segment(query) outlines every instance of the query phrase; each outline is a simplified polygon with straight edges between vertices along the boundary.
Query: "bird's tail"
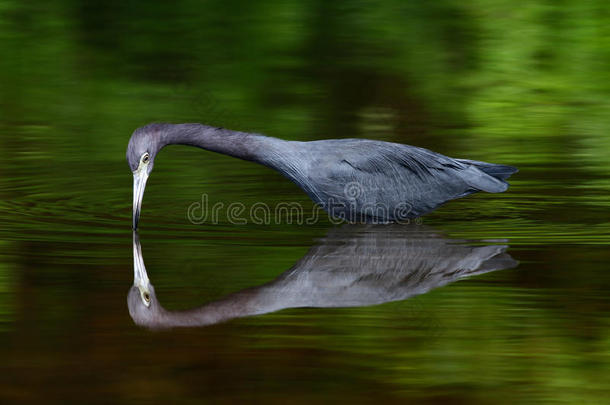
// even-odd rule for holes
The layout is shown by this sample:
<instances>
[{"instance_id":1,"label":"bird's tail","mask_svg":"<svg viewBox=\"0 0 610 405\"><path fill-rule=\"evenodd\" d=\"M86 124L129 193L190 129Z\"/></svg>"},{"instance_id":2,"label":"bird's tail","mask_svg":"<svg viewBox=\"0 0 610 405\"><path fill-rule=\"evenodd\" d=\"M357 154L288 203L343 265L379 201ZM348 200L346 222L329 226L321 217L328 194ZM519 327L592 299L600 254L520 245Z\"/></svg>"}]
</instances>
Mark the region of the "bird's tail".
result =
<instances>
[{"instance_id":1,"label":"bird's tail","mask_svg":"<svg viewBox=\"0 0 610 405\"><path fill-rule=\"evenodd\" d=\"M475 273L468 274L470 276L476 274L481 274L497 270L513 268L517 266L519 262L511 257L508 253L505 253L506 247L502 251L502 253L496 255L484 261L481 266L477 268Z\"/></svg>"},{"instance_id":2,"label":"bird's tail","mask_svg":"<svg viewBox=\"0 0 610 405\"><path fill-rule=\"evenodd\" d=\"M509 185L505 180L518 170L514 167L464 159L458 159L459 162L466 165L463 169L459 171L461 177L468 185L474 189L491 193L497 193L506 191Z\"/></svg>"},{"instance_id":3,"label":"bird's tail","mask_svg":"<svg viewBox=\"0 0 610 405\"><path fill-rule=\"evenodd\" d=\"M491 176L503 181L509 178L514 173L518 172L518 169L515 167L507 165L496 164L479 161L463 159L459 159L461 162L476 166L480 170Z\"/></svg>"}]
</instances>

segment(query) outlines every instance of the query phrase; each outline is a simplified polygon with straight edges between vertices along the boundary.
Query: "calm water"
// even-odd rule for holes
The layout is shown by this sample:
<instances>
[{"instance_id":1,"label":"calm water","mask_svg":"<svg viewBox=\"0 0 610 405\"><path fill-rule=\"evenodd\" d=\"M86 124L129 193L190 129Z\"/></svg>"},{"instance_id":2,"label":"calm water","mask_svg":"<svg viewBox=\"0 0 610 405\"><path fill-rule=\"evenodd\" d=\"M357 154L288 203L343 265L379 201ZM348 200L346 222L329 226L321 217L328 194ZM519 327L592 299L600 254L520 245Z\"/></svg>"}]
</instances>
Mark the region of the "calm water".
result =
<instances>
[{"instance_id":1,"label":"calm water","mask_svg":"<svg viewBox=\"0 0 610 405\"><path fill-rule=\"evenodd\" d=\"M123 403L158 401L210 402L309 403L313 401L460 403L603 403L610 393L609 243L610 239L610 10L604 1L530 2L527 7L446 0L425 6L392 1L369 7L358 1L342 7L321 1L234 3L177 1L165 6L136 1L122 3L53 1L42 6L7 0L0 8L0 297L0 402ZM204 198L211 204L299 203L311 214L313 205L295 185L266 168L184 146L162 150L145 193L140 235L143 258L159 303L170 312L231 304L235 319L203 327L162 329L138 326L130 316L127 295L133 281L133 249L130 225L132 176L125 161L125 146L133 129L150 121L201 122L297 140L361 137L410 143L455 156L519 166L508 193L476 195L451 203L405 229L338 226L323 217L314 224L298 225L284 218L270 224L233 224L221 216L218 222L190 223L187 209ZM256 311L244 305L243 296L256 298ZM471 272L458 273L460 259L471 264Z\"/></svg>"}]
</instances>

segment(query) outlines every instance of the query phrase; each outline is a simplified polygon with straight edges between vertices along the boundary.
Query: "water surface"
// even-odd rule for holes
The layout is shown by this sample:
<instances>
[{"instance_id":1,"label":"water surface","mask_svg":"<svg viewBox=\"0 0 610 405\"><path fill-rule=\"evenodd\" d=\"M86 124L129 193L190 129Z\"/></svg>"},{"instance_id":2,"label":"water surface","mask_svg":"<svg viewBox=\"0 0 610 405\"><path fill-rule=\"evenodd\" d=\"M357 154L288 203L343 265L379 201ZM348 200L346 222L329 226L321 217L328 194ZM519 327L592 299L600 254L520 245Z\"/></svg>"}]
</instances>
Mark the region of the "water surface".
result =
<instances>
[{"instance_id":1,"label":"water surface","mask_svg":"<svg viewBox=\"0 0 610 405\"><path fill-rule=\"evenodd\" d=\"M0 398L1 402L116 403L158 401L283 403L322 400L445 403L603 403L607 397L610 369L609 254L610 230L610 135L608 5L602 1L569 2L559 5L538 1L517 9L513 4L445 1L415 6L392 0L371 8L363 3L337 5L315 1L199 5L185 0L163 5L135 2L115 3L53 1L42 7L10 0L1 6L0 117ZM417 224L462 247L505 246L518 267L472 275L404 299L364 306L287 308L202 327L152 331L134 324L125 299L133 281L131 218L131 175L125 161L125 147L133 129L150 121L201 122L296 140L361 137L415 144L453 156L519 166L507 194L478 194L446 205ZM140 235L146 268L165 309L178 311L200 306L276 279L341 227L323 217L314 224L297 224L284 217L269 224L190 223L186 212L206 194L210 204L300 203L309 214L314 206L297 187L269 169L204 151L175 146L161 151L145 193Z\"/></svg>"}]
</instances>

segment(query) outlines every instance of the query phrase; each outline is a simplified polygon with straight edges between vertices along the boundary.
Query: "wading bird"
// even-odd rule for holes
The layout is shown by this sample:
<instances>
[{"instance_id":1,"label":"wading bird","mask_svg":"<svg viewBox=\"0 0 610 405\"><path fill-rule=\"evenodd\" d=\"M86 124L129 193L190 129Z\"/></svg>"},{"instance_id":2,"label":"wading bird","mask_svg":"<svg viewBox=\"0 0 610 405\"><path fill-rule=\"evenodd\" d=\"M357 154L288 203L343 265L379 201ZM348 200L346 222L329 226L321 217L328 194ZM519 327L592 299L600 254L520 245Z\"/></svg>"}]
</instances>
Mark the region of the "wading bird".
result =
<instances>
[{"instance_id":1,"label":"wading bird","mask_svg":"<svg viewBox=\"0 0 610 405\"><path fill-rule=\"evenodd\" d=\"M334 228L302 257L293 267L266 284L245 289L199 307L181 311L169 311L162 307L158 300L145 268L137 232L134 232L134 283L128 294L128 308L133 321L138 325L154 329L163 328L205 326L238 318L273 312L288 308L313 307L323 308L368 306L406 299L459 280L463 278L498 270L514 267L519 263L506 252L508 245L469 246L462 240L445 238L429 228L411 225L362 225L348 224L338 228Z\"/></svg>"},{"instance_id":2,"label":"wading bird","mask_svg":"<svg viewBox=\"0 0 610 405\"><path fill-rule=\"evenodd\" d=\"M179 124L153 123L135 130L128 144L126 157L134 176L133 191L133 229L137 228L146 181L153 168L156 155L164 146L177 144L194 146L261 164L278 171L302 188L314 202L320 205L332 216L352 222L382 223L403 221L426 214L448 201L480 191L496 193L505 191L508 187L507 178L518 170L514 167L464 159L455 159L422 148L401 144L363 139L336 139L304 142L283 140L271 137L196 124Z\"/></svg>"}]
</instances>

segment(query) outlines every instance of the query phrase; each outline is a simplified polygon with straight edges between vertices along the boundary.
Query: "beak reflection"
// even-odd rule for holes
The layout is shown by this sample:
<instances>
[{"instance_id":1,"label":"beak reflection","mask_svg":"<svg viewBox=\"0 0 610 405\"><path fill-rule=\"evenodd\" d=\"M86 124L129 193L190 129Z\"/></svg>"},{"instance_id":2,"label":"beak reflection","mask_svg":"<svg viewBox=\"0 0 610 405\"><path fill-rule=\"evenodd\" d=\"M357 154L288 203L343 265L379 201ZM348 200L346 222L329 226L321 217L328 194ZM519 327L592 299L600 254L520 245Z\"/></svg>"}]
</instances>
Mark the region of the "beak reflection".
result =
<instances>
[{"instance_id":1,"label":"beak reflection","mask_svg":"<svg viewBox=\"0 0 610 405\"><path fill-rule=\"evenodd\" d=\"M133 231L133 247L134 269L134 281L133 285L139 290L143 303L147 308L150 304L150 283L143 260L139 238L137 231Z\"/></svg>"}]
</instances>

